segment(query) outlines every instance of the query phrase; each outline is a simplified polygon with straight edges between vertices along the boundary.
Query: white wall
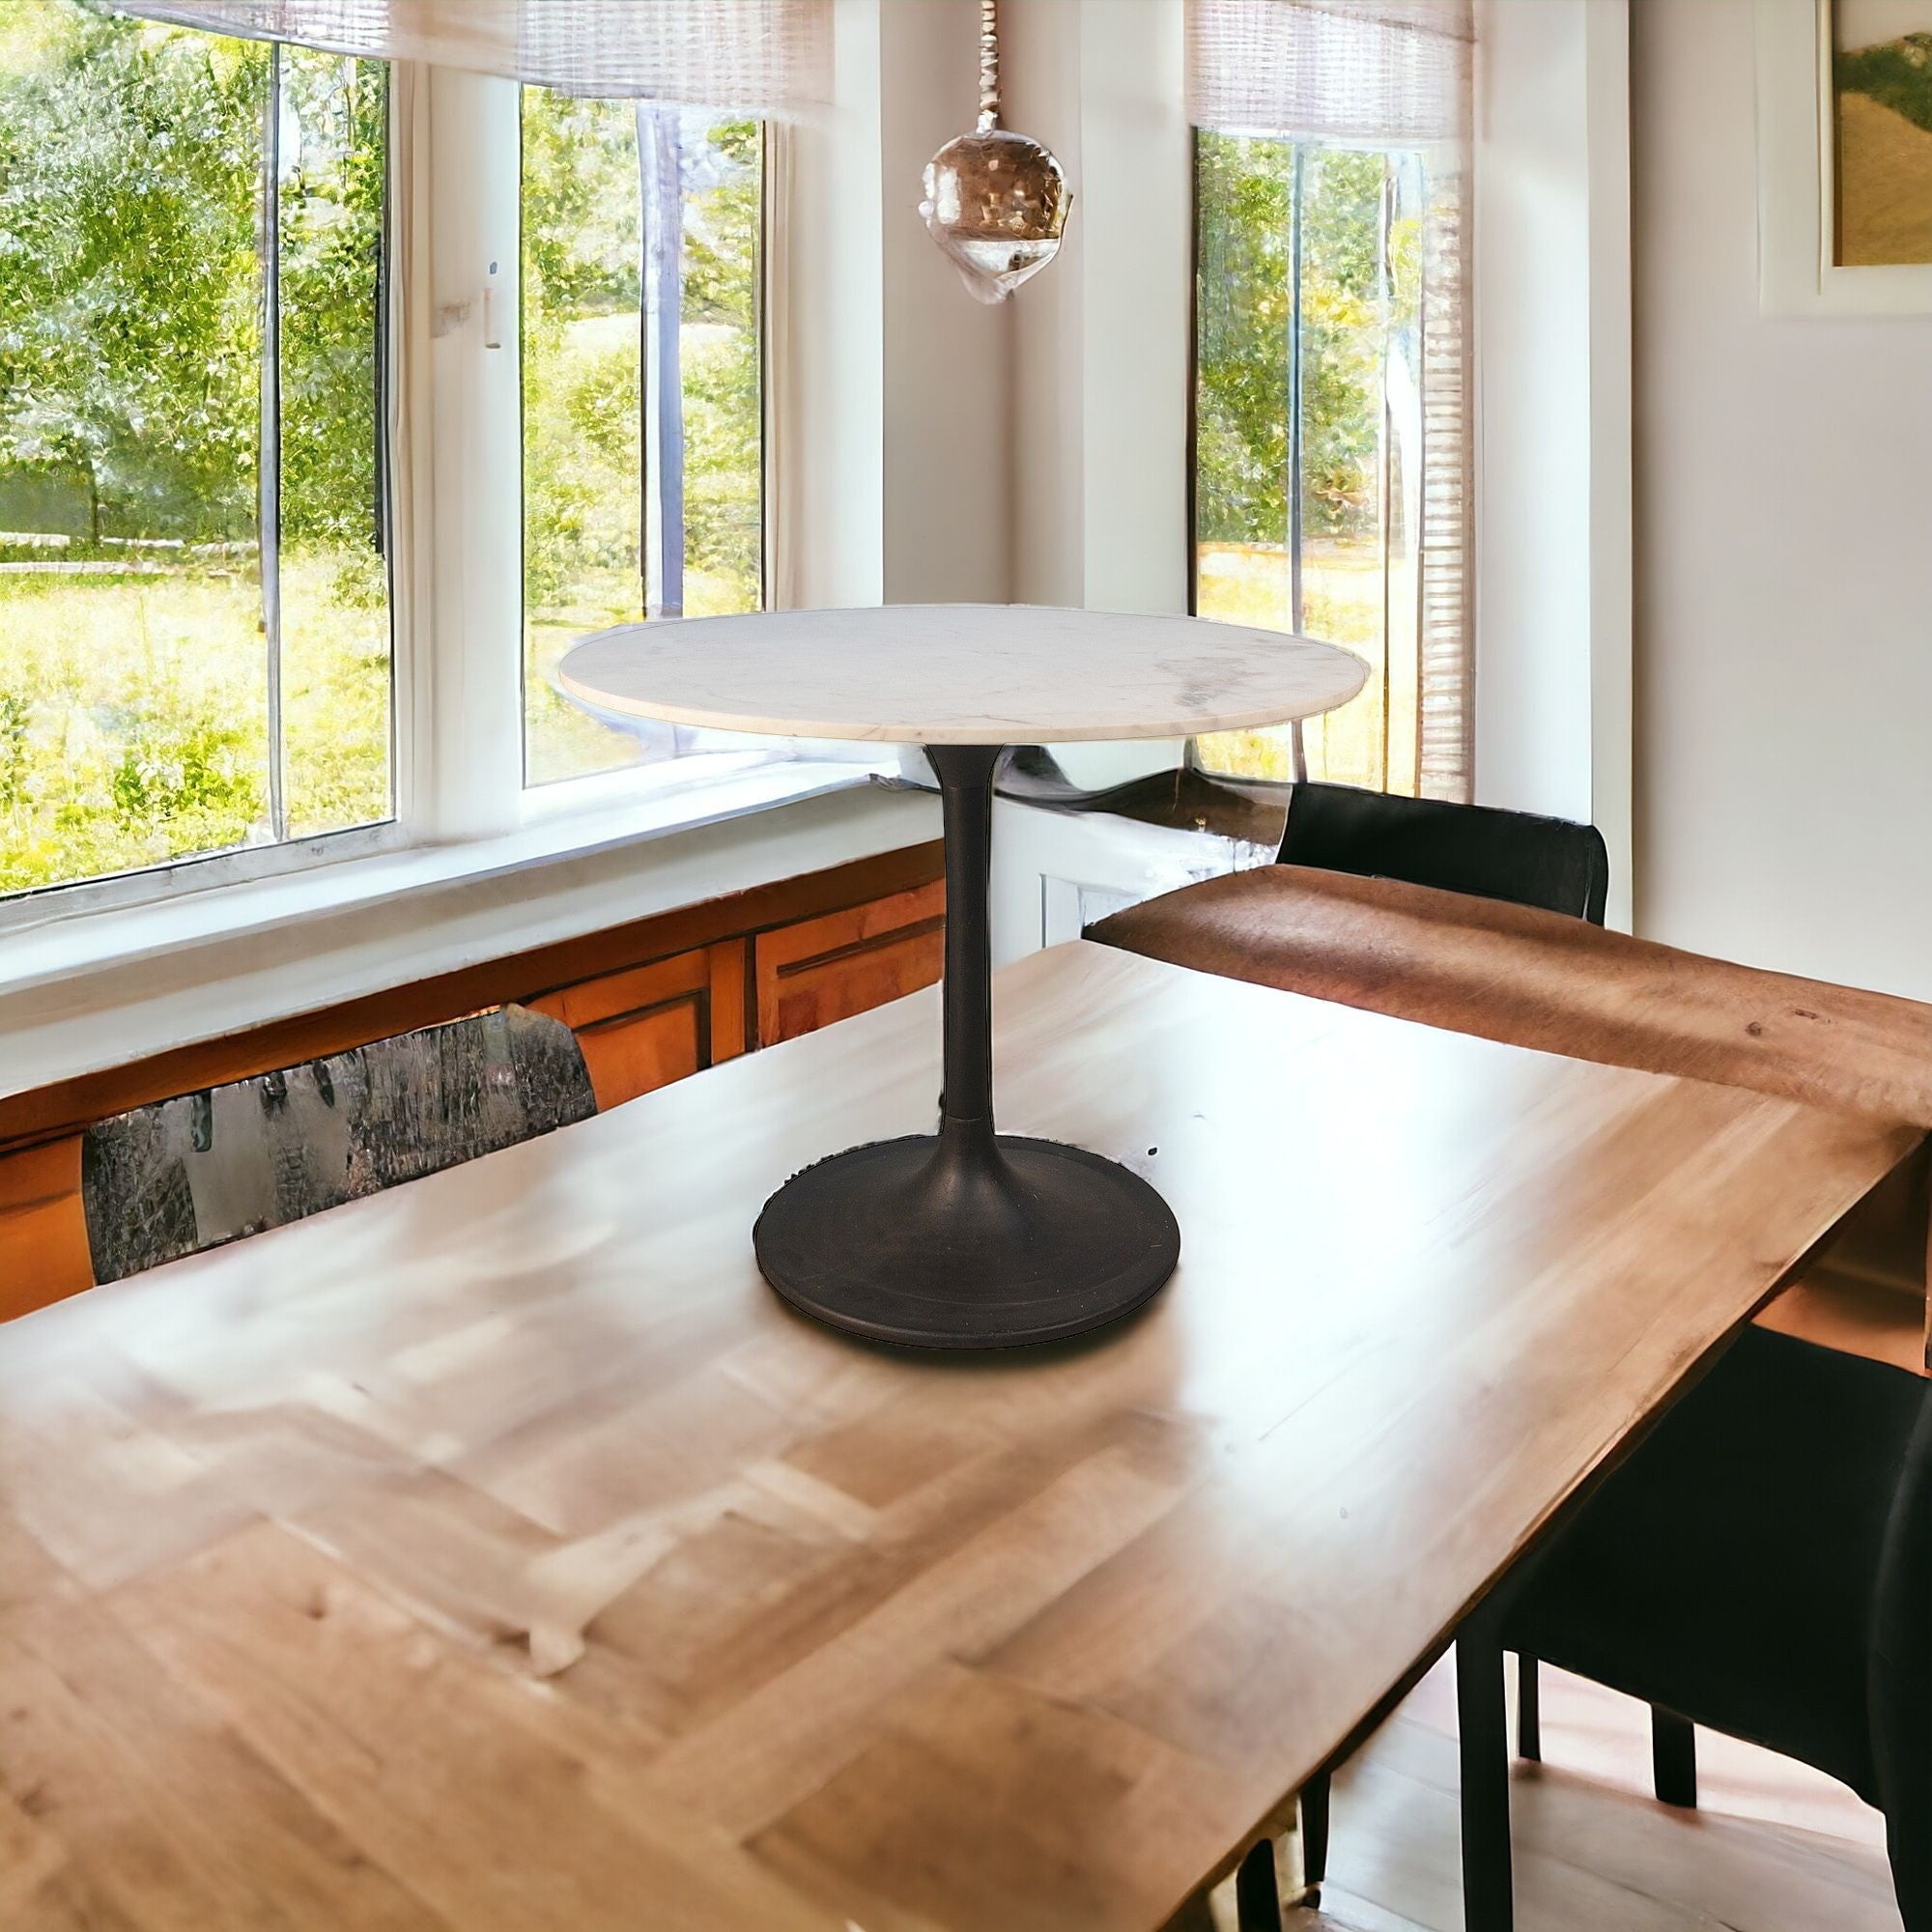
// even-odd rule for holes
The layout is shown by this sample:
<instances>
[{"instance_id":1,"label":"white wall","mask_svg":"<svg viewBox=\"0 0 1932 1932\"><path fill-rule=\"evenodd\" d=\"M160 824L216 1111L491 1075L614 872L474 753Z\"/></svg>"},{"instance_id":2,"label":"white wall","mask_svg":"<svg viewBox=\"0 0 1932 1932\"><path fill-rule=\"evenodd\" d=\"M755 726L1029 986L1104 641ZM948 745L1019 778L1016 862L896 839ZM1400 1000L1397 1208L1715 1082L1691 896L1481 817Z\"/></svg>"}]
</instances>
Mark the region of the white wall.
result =
<instances>
[{"instance_id":1,"label":"white wall","mask_svg":"<svg viewBox=\"0 0 1932 1932\"><path fill-rule=\"evenodd\" d=\"M1075 197L1060 255L1012 298L1014 408L1011 420L1014 600L1129 611L1183 612L1189 593L1187 402L1191 316L1191 133L1183 110L1183 14L1178 0L1008 0L1002 12L1006 123L1043 141L1064 164ZM1097 786L1178 763L1182 748L1179 742L1056 747L1065 768L1082 782Z\"/></svg>"},{"instance_id":2,"label":"white wall","mask_svg":"<svg viewBox=\"0 0 1932 1932\"><path fill-rule=\"evenodd\" d=\"M884 328L880 91L881 26L878 0L836 0L834 99L822 112L778 135L786 155L775 277L784 289L770 323L779 414L769 427L779 441L775 599L781 609L871 606L884 601Z\"/></svg>"},{"instance_id":3,"label":"white wall","mask_svg":"<svg viewBox=\"0 0 1932 1932\"><path fill-rule=\"evenodd\" d=\"M1007 123L1043 142L1059 159L1073 190L1073 209L1058 256L1009 301L1014 327L1014 448L1012 453L1014 596L1027 603L1076 606L1084 601L1086 575L1084 545L1085 395L1081 356L1085 312L1082 278L1089 213L1087 170L1081 143L1082 8L1065 0L1006 0L1001 10Z\"/></svg>"},{"instance_id":4,"label":"white wall","mask_svg":"<svg viewBox=\"0 0 1932 1932\"><path fill-rule=\"evenodd\" d=\"M1006 123L1044 142L1062 162L1075 192L1073 210L1059 256L1012 298L1014 406L1010 420L1014 600L1132 611L1184 611L1189 592L1187 401L1191 317L1191 133L1182 111L1182 12L1178 0L1007 0L1002 9ZM996 810L993 906L994 955L1003 962L1041 944L1048 881L1142 897L1183 882L1198 854L1188 840L1140 836L1112 818L1061 816L1003 805ZM1063 767L1078 781L1098 787L1179 762L1179 741L1056 746Z\"/></svg>"},{"instance_id":5,"label":"white wall","mask_svg":"<svg viewBox=\"0 0 1932 1932\"><path fill-rule=\"evenodd\" d=\"M1757 315L1752 10L1747 0L1639 0L1634 10L1636 431L1636 820L1639 931L1667 941L1755 962L1932 999L1932 319L1766 321Z\"/></svg>"},{"instance_id":6,"label":"white wall","mask_svg":"<svg viewBox=\"0 0 1932 1932\"><path fill-rule=\"evenodd\" d=\"M1475 798L1480 802L1594 822L1605 838L1611 867L1610 923L1628 926L1633 870L1631 790L1631 276L1629 10L1625 0L1479 0L1473 270L1477 407Z\"/></svg>"},{"instance_id":7,"label":"white wall","mask_svg":"<svg viewBox=\"0 0 1932 1932\"><path fill-rule=\"evenodd\" d=\"M973 301L917 215L923 164L945 141L972 127L977 109L977 0L837 0L835 100L782 136L789 148L782 273L790 289L773 335L781 380L779 603L795 608L928 601L1004 601L1011 597L1010 314Z\"/></svg>"},{"instance_id":8,"label":"white wall","mask_svg":"<svg viewBox=\"0 0 1932 1932\"><path fill-rule=\"evenodd\" d=\"M1074 209L1058 257L1011 298L1016 341L1013 438L1016 597L1024 602L1059 602L1118 611L1183 611L1188 595L1187 391L1191 316L1191 135L1182 108L1182 12L1176 0L1009 0L1002 12L1007 123L1045 142L1063 163L1074 190Z\"/></svg>"},{"instance_id":9,"label":"white wall","mask_svg":"<svg viewBox=\"0 0 1932 1932\"><path fill-rule=\"evenodd\" d=\"M973 128L978 109L978 0L881 0L881 190L885 319L884 602L1006 601L1011 597L1010 405L1012 320L1009 306L984 306L971 296L918 216L923 166L945 142Z\"/></svg>"}]
</instances>

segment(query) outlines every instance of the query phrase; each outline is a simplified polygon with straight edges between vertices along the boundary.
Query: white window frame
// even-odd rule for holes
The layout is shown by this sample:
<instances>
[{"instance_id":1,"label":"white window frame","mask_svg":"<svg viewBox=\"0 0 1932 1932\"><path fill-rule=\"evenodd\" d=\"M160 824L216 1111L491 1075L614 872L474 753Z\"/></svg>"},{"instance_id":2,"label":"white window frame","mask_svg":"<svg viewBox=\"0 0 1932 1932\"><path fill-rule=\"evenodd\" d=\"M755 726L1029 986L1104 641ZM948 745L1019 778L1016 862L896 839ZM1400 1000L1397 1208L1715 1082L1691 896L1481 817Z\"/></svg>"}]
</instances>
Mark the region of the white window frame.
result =
<instances>
[{"instance_id":1,"label":"white window frame","mask_svg":"<svg viewBox=\"0 0 1932 1932\"><path fill-rule=\"evenodd\" d=\"M769 750L705 753L526 785L523 689L522 391L517 320L521 233L520 84L508 78L400 61L391 64L387 231L391 388L409 385L399 412L393 396L384 457L389 468L393 815L375 824L279 842L184 857L138 869L40 887L0 898L0 936L73 917L127 908L412 848L495 839L582 814L588 823L689 790L694 824L708 816L700 792L783 756ZM771 231L772 141L783 130L767 122L766 230ZM764 249L760 312L769 310L772 250ZM764 498L773 500L772 441L766 435ZM801 773L801 791L822 790L824 777ZM765 583L774 582L767 517Z\"/></svg>"},{"instance_id":2,"label":"white window frame","mask_svg":"<svg viewBox=\"0 0 1932 1932\"><path fill-rule=\"evenodd\" d=\"M51 884L0 896L0 934L58 917L145 902L185 891L201 891L300 870L313 866L399 849L409 841L401 820L400 727L402 668L391 623L391 815L373 823L307 837L281 837L270 843L188 855L124 871ZM270 817L278 828L285 824L285 749L281 741L279 551L280 429L276 400L279 347L279 198L271 191L266 195L266 313L263 333L262 440L277 461L259 465L263 531L260 560L268 685ZM263 159L267 184L276 183L280 116L270 114ZM271 88L280 85L280 43L270 43Z\"/></svg>"}]
</instances>

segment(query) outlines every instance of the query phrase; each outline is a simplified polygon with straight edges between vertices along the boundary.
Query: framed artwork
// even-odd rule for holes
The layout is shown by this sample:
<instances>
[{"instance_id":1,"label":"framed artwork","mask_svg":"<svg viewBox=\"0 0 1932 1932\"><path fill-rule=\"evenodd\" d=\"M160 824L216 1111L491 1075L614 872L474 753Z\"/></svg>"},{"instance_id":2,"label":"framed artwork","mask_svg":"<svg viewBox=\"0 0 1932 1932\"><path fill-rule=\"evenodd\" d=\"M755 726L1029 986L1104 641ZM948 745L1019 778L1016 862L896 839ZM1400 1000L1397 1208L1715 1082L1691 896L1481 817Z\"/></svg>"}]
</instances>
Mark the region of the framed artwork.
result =
<instances>
[{"instance_id":1,"label":"framed artwork","mask_svg":"<svg viewBox=\"0 0 1932 1932\"><path fill-rule=\"evenodd\" d=\"M1932 315L1932 0L1756 0L1759 172L1760 306L1767 315Z\"/></svg>"}]
</instances>

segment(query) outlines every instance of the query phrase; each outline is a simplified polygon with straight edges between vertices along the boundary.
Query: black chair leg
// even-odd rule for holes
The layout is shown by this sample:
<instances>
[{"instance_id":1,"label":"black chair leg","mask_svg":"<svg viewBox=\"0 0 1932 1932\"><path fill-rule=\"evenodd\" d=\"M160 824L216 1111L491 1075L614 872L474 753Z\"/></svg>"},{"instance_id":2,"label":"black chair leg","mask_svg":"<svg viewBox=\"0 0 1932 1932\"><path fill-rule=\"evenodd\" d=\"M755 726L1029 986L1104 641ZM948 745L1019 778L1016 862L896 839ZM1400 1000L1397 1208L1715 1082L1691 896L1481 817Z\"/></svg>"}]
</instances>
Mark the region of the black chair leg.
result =
<instances>
[{"instance_id":1,"label":"black chair leg","mask_svg":"<svg viewBox=\"0 0 1932 1932\"><path fill-rule=\"evenodd\" d=\"M1324 1879L1329 1835L1330 1776L1323 1771L1304 1784L1299 1797L1299 1816L1302 1844L1302 1878L1310 1895L1305 1902L1319 1905L1319 1889Z\"/></svg>"},{"instance_id":2,"label":"black chair leg","mask_svg":"<svg viewBox=\"0 0 1932 1932\"><path fill-rule=\"evenodd\" d=\"M1462 1774L1461 1819L1465 1932L1514 1932L1509 1790L1510 1773L1503 1653L1487 1632L1465 1626L1457 1642L1457 1690Z\"/></svg>"},{"instance_id":3,"label":"black chair leg","mask_svg":"<svg viewBox=\"0 0 1932 1932\"><path fill-rule=\"evenodd\" d=\"M1238 1932L1281 1932L1282 1920L1272 1839L1264 1838L1252 1847L1237 1869L1236 1887Z\"/></svg>"},{"instance_id":4,"label":"black chair leg","mask_svg":"<svg viewBox=\"0 0 1932 1932\"><path fill-rule=\"evenodd\" d=\"M1538 1661L1529 1655L1518 1655L1518 1690L1517 1756L1527 1761L1540 1762L1542 1757L1540 1731L1540 1676Z\"/></svg>"},{"instance_id":5,"label":"black chair leg","mask_svg":"<svg viewBox=\"0 0 1932 1932\"><path fill-rule=\"evenodd\" d=\"M1654 1793L1660 1803L1693 1810L1697 1804L1695 1740L1694 1727L1690 1720L1658 1707L1652 1707L1651 1718Z\"/></svg>"}]
</instances>

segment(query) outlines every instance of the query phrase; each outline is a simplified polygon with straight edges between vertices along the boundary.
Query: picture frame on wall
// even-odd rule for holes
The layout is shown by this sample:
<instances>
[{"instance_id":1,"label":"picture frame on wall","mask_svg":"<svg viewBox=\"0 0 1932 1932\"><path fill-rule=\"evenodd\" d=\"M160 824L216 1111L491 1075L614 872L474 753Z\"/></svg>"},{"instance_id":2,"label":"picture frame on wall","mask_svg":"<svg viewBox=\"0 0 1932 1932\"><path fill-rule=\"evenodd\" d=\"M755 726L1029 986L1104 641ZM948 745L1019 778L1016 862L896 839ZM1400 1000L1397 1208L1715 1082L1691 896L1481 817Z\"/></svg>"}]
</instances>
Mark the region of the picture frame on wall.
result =
<instances>
[{"instance_id":1,"label":"picture frame on wall","mask_svg":"<svg viewBox=\"0 0 1932 1932\"><path fill-rule=\"evenodd\" d=\"M1932 314L1932 0L1755 0L1761 312L1769 316L1919 316Z\"/></svg>"}]
</instances>

